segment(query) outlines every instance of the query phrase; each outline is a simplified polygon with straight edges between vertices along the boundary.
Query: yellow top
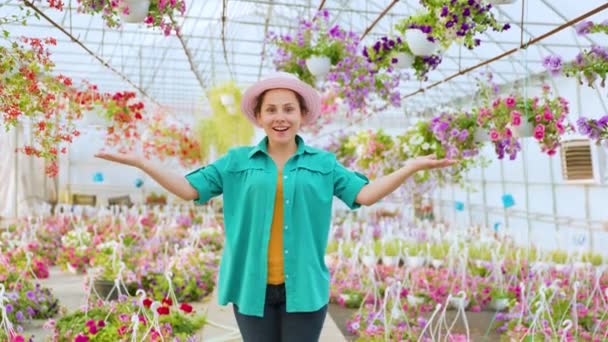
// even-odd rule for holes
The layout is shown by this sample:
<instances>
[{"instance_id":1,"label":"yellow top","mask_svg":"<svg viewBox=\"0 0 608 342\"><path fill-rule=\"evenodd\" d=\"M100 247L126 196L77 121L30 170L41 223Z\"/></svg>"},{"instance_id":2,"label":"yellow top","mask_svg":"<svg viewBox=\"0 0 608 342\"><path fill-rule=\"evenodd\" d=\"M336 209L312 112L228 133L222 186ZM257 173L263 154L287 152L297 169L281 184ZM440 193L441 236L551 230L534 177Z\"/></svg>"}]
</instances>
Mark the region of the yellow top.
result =
<instances>
[{"instance_id":1,"label":"yellow top","mask_svg":"<svg viewBox=\"0 0 608 342\"><path fill-rule=\"evenodd\" d=\"M281 171L278 175L277 188L275 198L273 218L271 227L271 231L268 249L268 270L267 283L273 285L279 285L284 283L284 267L283 244L283 219L284 215L283 200L283 188Z\"/></svg>"}]
</instances>

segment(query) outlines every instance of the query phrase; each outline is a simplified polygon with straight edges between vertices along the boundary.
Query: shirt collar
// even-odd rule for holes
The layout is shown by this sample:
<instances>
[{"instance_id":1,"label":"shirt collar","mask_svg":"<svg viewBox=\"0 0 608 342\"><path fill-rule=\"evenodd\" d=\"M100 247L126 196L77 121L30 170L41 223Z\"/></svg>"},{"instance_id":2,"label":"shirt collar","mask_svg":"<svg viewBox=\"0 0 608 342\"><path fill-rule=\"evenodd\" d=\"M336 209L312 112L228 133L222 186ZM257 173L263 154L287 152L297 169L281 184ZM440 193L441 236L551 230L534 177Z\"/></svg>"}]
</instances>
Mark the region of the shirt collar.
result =
<instances>
[{"instance_id":1,"label":"shirt collar","mask_svg":"<svg viewBox=\"0 0 608 342\"><path fill-rule=\"evenodd\" d=\"M305 152L310 154L314 154L318 152L318 151L311 147L305 144L304 140L298 135L296 135L296 139L297 147L296 155L303 154ZM253 157L256 153L261 152L268 154L267 148L268 138L266 135L251 151L248 156L249 158Z\"/></svg>"}]
</instances>

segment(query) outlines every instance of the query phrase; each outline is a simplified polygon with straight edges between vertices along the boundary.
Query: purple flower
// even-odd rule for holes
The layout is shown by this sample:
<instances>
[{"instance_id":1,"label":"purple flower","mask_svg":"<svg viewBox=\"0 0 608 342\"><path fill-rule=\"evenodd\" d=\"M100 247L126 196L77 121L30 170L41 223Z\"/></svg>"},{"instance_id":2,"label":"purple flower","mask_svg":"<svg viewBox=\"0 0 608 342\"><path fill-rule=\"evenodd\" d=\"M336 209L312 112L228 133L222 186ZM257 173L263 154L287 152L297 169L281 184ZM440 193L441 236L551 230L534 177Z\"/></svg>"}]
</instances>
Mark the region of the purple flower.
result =
<instances>
[{"instance_id":1,"label":"purple flower","mask_svg":"<svg viewBox=\"0 0 608 342\"><path fill-rule=\"evenodd\" d=\"M34 301L36 298L35 294L31 291L27 291L26 293L26 297L30 300Z\"/></svg>"},{"instance_id":2,"label":"purple flower","mask_svg":"<svg viewBox=\"0 0 608 342\"><path fill-rule=\"evenodd\" d=\"M468 130L465 129L461 131L458 137L458 140L462 142L463 142L468 138L469 134Z\"/></svg>"},{"instance_id":3,"label":"purple flower","mask_svg":"<svg viewBox=\"0 0 608 342\"><path fill-rule=\"evenodd\" d=\"M577 23L575 26L575 30L577 34L582 36L590 33L590 31L593 26L593 22L589 21L584 21Z\"/></svg>"},{"instance_id":4,"label":"purple flower","mask_svg":"<svg viewBox=\"0 0 608 342\"><path fill-rule=\"evenodd\" d=\"M445 25L446 28L450 28L454 26L454 22L450 20L451 21L447 21Z\"/></svg>"},{"instance_id":5,"label":"purple flower","mask_svg":"<svg viewBox=\"0 0 608 342\"><path fill-rule=\"evenodd\" d=\"M562 62L560 57L556 55L552 55L545 57L543 61L543 65L551 74L551 75L555 76L560 74L562 67Z\"/></svg>"},{"instance_id":6,"label":"purple flower","mask_svg":"<svg viewBox=\"0 0 608 342\"><path fill-rule=\"evenodd\" d=\"M21 311L17 311L17 313L15 315L16 320L20 322L24 320L24 316L22 312Z\"/></svg>"},{"instance_id":7,"label":"purple flower","mask_svg":"<svg viewBox=\"0 0 608 342\"><path fill-rule=\"evenodd\" d=\"M13 310L13 305L9 303L9 305L8 303L5 307L7 314L10 314Z\"/></svg>"},{"instance_id":8,"label":"purple flower","mask_svg":"<svg viewBox=\"0 0 608 342\"><path fill-rule=\"evenodd\" d=\"M467 17L470 16L471 13L470 8L469 9L468 7L464 9L463 14L462 12L463 17Z\"/></svg>"},{"instance_id":9,"label":"purple flower","mask_svg":"<svg viewBox=\"0 0 608 342\"><path fill-rule=\"evenodd\" d=\"M443 6L442 9L440 16L443 17L447 16L449 12L447 6Z\"/></svg>"},{"instance_id":10,"label":"purple flower","mask_svg":"<svg viewBox=\"0 0 608 342\"><path fill-rule=\"evenodd\" d=\"M511 27L512 26L508 23L507 23L503 26L502 30L505 31L510 29Z\"/></svg>"}]
</instances>

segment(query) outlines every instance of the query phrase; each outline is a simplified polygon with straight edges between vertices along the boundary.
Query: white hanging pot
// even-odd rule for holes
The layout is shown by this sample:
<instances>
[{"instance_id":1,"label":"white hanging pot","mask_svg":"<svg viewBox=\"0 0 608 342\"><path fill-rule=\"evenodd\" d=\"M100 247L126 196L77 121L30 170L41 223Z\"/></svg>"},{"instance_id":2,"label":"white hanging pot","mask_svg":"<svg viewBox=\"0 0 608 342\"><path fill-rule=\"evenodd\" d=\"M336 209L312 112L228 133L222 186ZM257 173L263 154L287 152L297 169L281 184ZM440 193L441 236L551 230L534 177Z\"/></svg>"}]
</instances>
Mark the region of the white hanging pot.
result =
<instances>
[{"instance_id":1,"label":"white hanging pot","mask_svg":"<svg viewBox=\"0 0 608 342\"><path fill-rule=\"evenodd\" d=\"M489 3L495 5L500 5L513 4L517 2L517 0L488 0Z\"/></svg>"},{"instance_id":2,"label":"white hanging pot","mask_svg":"<svg viewBox=\"0 0 608 342\"><path fill-rule=\"evenodd\" d=\"M362 256L361 259L362 262L365 266L370 267L374 266L376 263L376 257L375 257L371 255L364 255L366 256Z\"/></svg>"},{"instance_id":3,"label":"white hanging pot","mask_svg":"<svg viewBox=\"0 0 608 342\"><path fill-rule=\"evenodd\" d=\"M413 54L419 56L428 56L433 54L437 48L437 44L428 40L427 35L420 30L416 29L409 29L405 31L405 38L408 45Z\"/></svg>"},{"instance_id":4,"label":"white hanging pot","mask_svg":"<svg viewBox=\"0 0 608 342\"><path fill-rule=\"evenodd\" d=\"M425 300L423 297L421 297L413 295L408 294L407 297L407 301L409 305L413 306L417 306L423 304L424 304Z\"/></svg>"},{"instance_id":5,"label":"white hanging pot","mask_svg":"<svg viewBox=\"0 0 608 342\"><path fill-rule=\"evenodd\" d=\"M233 95L231 94L221 94L220 97L220 101L222 104L222 105L226 107L233 106L235 102L235 99Z\"/></svg>"},{"instance_id":6,"label":"white hanging pot","mask_svg":"<svg viewBox=\"0 0 608 342\"><path fill-rule=\"evenodd\" d=\"M435 268L440 268L443 264L443 260L438 259L434 259L431 261L431 265Z\"/></svg>"},{"instance_id":7,"label":"white hanging pot","mask_svg":"<svg viewBox=\"0 0 608 342\"><path fill-rule=\"evenodd\" d=\"M148 14L150 5L150 0L122 0L118 8L118 12L122 20L123 21L129 23L140 23L144 21ZM128 8L128 14L124 13L126 8Z\"/></svg>"},{"instance_id":8,"label":"white hanging pot","mask_svg":"<svg viewBox=\"0 0 608 342\"><path fill-rule=\"evenodd\" d=\"M322 77L326 75L329 71L331 66L331 61L329 57L325 56L310 56L306 61L306 65L311 74L317 77Z\"/></svg>"},{"instance_id":9,"label":"white hanging pot","mask_svg":"<svg viewBox=\"0 0 608 342\"><path fill-rule=\"evenodd\" d=\"M383 256L382 259L382 263L387 266L396 266L399 264L399 260L400 258L396 256Z\"/></svg>"},{"instance_id":10,"label":"white hanging pot","mask_svg":"<svg viewBox=\"0 0 608 342\"><path fill-rule=\"evenodd\" d=\"M451 297L449 300L449 306L452 308L459 310L461 309L464 310L468 307L469 303L469 300L465 298L459 297Z\"/></svg>"},{"instance_id":11,"label":"white hanging pot","mask_svg":"<svg viewBox=\"0 0 608 342\"><path fill-rule=\"evenodd\" d=\"M394 56L395 59L397 59L397 63L394 65L398 68L403 69L411 68L413 66L414 60L414 56L410 54L403 52L397 52Z\"/></svg>"},{"instance_id":12,"label":"white hanging pot","mask_svg":"<svg viewBox=\"0 0 608 342\"><path fill-rule=\"evenodd\" d=\"M496 311L503 311L508 308L509 299L507 298L494 298L490 303L490 308Z\"/></svg>"},{"instance_id":13,"label":"white hanging pot","mask_svg":"<svg viewBox=\"0 0 608 342\"><path fill-rule=\"evenodd\" d=\"M534 128L532 124L528 121L524 119L521 123L520 125L515 127L515 131L518 137L522 138L531 137L534 135Z\"/></svg>"},{"instance_id":14,"label":"white hanging pot","mask_svg":"<svg viewBox=\"0 0 608 342\"><path fill-rule=\"evenodd\" d=\"M82 117L84 124L91 126L105 126L107 123L107 121L97 113L93 110L82 111Z\"/></svg>"},{"instance_id":15,"label":"white hanging pot","mask_svg":"<svg viewBox=\"0 0 608 342\"><path fill-rule=\"evenodd\" d=\"M425 261L423 257L414 256L412 257L407 257L407 260L406 260L408 268L416 268L424 266L425 262Z\"/></svg>"},{"instance_id":16,"label":"white hanging pot","mask_svg":"<svg viewBox=\"0 0 608 342\"><path fill-rule=\"evenodd\" d=\"M483 143L491 141L490 137L487 131L482 128L477 128L474 133L474 140L479 143Z\"/></svg>"}]
</instances>

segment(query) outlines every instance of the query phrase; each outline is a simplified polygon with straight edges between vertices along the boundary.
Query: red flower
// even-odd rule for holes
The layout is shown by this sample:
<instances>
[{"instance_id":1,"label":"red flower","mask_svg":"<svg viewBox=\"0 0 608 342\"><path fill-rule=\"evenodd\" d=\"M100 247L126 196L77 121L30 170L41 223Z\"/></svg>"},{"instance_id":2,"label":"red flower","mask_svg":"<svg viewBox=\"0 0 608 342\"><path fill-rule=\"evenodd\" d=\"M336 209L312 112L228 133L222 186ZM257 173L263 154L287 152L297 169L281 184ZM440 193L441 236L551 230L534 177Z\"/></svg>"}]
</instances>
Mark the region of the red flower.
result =
<instances>
[{"instance_id":1,"label":"red flower","mask_svg":"<svg viewBox=\"0 0 608 342\"><path fill-rule=\"evenodd\" d=\"M152 300L148 298L146 298L143 300L143 304L146 308L150 308L151 304L152 304Z\"/></svg>"},{"instance_id":2,"label":"red flower","mask_svg":"<svg viewBox=\"0 0 608 342\"><path fill-rule=\"evenodd\" d=\"M170 311L169 307L163 306L157 308L157 313L160 315L169 315Z\"/></svg>"},{"instance_id":3,"label":"red flower","mask_svg":"<svg viewBox=\"0 0 608 342\"><path fill-rule=\"evenodd\" d=\"M180 306L180 310L184 311L186 313L191 313L193 311L193 307L190 305L186 303L182 303Z\"/></svg>"},{"instance_id":4,"label":"red flower","mask_svg":"<svg viewBox=\"0 0 608 342\"><path fill-rule=\"evenodd\" d=\"M169 298L165 298L162 300L162 304L168 306L172 306L173 304L172 300Z\"/></svg>"}]
</instances>

